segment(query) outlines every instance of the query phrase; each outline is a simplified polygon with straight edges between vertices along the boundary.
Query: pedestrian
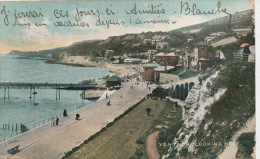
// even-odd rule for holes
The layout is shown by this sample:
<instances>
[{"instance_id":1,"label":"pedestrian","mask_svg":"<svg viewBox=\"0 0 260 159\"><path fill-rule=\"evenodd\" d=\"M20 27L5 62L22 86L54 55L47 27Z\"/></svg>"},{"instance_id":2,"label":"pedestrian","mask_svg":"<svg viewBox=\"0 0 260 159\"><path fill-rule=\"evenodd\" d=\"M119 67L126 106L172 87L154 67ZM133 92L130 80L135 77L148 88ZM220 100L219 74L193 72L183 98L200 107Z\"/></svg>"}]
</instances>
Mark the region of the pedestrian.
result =
<instances>
[{"instance_id":1,"label":"pedestrian","mask_svg":"<svg viewBox=\"0 0 260 159\"><path fill-rule=\"evenodd\" d=\"M106 93L106 98L108 98L108 93Z\"/></svg>"},{"instance_id":2,"label":"pedestrian","mask_svg":"<svg viewBox=\"0 0 260 159\"><path fill-rule=\"evenodd\" d=\"M68 116L67 113L66 109L63 109L63 115L64 117Z\"/></svg>"},{"instance_id":3,"label":"pedestrian","mask_svg":"<svg viewBox=\"0 0 260 159\"><path fill-rule=\"evenodd\" d=\"M79 120L80 116L79 114L76 114L76 118L74 119Z\"/></svg>"},{"instance_id":4,"label":"pedestrian","mask_svg":"<svg viewBox=\"0 0 260 159\"><path fill-rule=\"evenodd\" d=\"M52 118L52 126L55 126L55 118Z\"/></svg>"},{"instance_id":5,"label":"pedestrian","mask_svg":"<svg viewBox=\"0 0 260 159\"><path fill-rule=\"evenodd\" d=\"M53 126L53 119L55 118L51 118L50 125L51 126Z\"/></svg>"},{"instance_id":6,"label":"pedestrian","mask_svg":"<svg viewBox=\"0 0 260 159\"><path fill-rule=\"evenodd\" d=\"M58 126L59 118L57 116L56 121L56 126Z\"/></svg>"}]
</instances>

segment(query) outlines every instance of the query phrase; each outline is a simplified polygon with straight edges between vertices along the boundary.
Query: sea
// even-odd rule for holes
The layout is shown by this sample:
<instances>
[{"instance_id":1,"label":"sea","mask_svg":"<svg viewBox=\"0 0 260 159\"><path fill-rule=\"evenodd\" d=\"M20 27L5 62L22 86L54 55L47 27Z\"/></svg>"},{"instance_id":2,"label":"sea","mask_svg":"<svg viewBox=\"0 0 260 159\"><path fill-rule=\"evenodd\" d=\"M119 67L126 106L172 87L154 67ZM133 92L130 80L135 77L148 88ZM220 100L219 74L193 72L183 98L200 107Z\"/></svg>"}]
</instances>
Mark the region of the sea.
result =
<instances>
[{"instance_id":1,"label":"sea","mask_svg":"<svg viewBox=\"0 0 260 159\"><path fill-rule=\"evenodd\" d=\"M88 100L80 98L82 91L76 90L60 90L60 99L56 100L56 89L37 89L34 91L38 93L34 97L30 89L9 89L4 93L3 87L0 91L0 142L4 141L21 134L21 125L23 125L30 130L38 127L49 122L51 118L61 117L64 109L66 109L68 113L72 112L80 108L87 106L95 101ZM56 64L49 64L42 60L26 59L21 59L13 55L4 55L0 54L0 82L15 82L38 83L77 83L81 80L90 79L95 79L97 80L109 74L109 70L105 68L87 67L77 67L68 65ZM39 103L36 106L35 103Z\"/></svg>"}]
</instances>

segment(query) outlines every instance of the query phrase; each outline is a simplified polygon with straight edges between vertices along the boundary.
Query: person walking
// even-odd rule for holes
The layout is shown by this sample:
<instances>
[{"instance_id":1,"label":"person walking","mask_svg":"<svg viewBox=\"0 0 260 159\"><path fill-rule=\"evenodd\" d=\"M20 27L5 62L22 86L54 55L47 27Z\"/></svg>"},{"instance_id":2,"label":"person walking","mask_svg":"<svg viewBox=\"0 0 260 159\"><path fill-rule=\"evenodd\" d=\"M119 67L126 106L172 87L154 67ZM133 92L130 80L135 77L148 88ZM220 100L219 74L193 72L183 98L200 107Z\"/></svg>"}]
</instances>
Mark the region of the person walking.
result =
<instances>
[{"instance_id":1,"label":"person walking","mask_svg":"<svg viewBox=\"0 0 260 159\"><path fill-rule=\"evenodd\" d=\"M58 126L59 118L57 116L56 121L56 126Z\"/></svg>"},{"instance_id":2,"label":"person walking","mask_svg":"<svg viewBox=\"0 0 260 159\"><path fill-rule=\"evenodd\" d=\"M55 126L55 118L52 118L52 126Z\"/></svg>"},{"instance_id":3,"label":"person walking","mask_svg":"<svg viewBox=\"0 0 260 159\"><path fill-rule=\"evenodd\" d=\"M63 113L63 117L67 117L68 115L67 114L67 110L66 109L62 109L64 110Z\"/></svg>"},{"instance_id":4,"label":"person walking","mask_svg":"<svg viewBox=\"0 0 260 159\"><path fill-rule=\"evenodd\" d=\"M53 126L53 122L54 118L51 118L50 125L51 126Z\"/></svg>"}]
</instances>

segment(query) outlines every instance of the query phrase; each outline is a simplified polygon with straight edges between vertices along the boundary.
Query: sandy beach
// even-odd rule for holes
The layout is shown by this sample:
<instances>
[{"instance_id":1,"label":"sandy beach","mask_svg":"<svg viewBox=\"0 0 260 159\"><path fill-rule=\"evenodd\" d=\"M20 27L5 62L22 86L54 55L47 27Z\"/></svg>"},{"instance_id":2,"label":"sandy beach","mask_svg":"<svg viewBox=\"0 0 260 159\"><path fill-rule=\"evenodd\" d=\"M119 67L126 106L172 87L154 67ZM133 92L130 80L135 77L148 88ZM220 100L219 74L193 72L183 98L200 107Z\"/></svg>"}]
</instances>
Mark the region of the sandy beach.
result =
<instances>
[{"instance_id":1,"label":"sandy beach","mask_svg":"<svg viewBox=\"0 0 260 159\"><path fill-rule=\"evenodd\" d=\"M113 73L118 76L122 77L126 75L130 75L135 73L141 71L142 68L140 64L114 64L110 62L105 62L101 61L97 63L91 61L89 57L81 56L64 56L60 62L63 63L77 65L82 65L88 67L97 67L106 68L111 70L111 73Z\"/></svg>"}]
</instances>

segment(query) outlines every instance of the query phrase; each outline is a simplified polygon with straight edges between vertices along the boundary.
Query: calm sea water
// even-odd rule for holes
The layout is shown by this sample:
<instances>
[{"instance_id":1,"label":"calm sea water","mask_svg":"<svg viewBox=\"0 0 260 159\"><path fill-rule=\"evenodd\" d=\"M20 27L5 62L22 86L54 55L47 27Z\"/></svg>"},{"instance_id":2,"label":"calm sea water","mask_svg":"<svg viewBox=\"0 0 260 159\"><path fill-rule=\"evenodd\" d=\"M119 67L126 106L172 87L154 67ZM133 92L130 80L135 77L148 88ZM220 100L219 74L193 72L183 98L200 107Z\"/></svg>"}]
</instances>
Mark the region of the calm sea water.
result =
<instances>
[{"instance_id":1,"label":"calm sea water","mask_svg":"<svg viewBox=\"0 0 260 159\"><path fill-rule=\"evenodd\" d=\"M64 108L69 112L71 112L84 106L91 104L94 101L82 100L80 95L83 91L61 90L61 99L56 101L56 89L36 89L37 94L35 95L35 99L30 98L30 89L10 89L9 94L9 99L4 99L4 89L0 89L0 142L17 135L19 135L20 131L12 130L12 123L14 128L15 129L16 122L18 125L23 124L30 129L37 127L47 122L53 117L61 117ZM77 67L55 64L47 64L43 61L27 59L16 59L16 56L2 55L0 58L0 82L19 82L46 83L44 82L53 83L78 83L79 80L87 79L100 78L109 73L109 69L88 67ZM3 129L3 124L9 124L9 129ZM39 103L38 105L34 105L34 103ZM6 91L6 98L8 94Z\"/></svg>"}]
</instances>

